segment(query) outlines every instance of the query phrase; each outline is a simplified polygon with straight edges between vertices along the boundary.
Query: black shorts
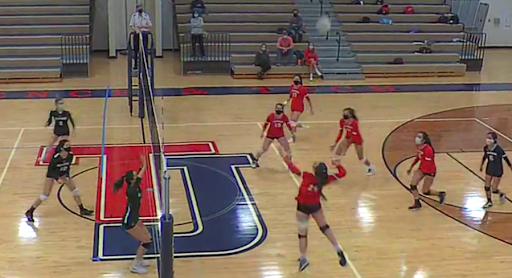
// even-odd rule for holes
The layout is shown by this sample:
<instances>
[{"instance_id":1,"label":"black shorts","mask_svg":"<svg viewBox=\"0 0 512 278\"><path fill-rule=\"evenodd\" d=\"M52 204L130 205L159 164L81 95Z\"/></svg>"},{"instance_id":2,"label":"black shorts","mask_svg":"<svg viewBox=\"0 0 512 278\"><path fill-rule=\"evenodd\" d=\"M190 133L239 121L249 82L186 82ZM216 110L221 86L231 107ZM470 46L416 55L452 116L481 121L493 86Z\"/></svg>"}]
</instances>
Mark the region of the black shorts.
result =
<instances>
[{"instance_id":1,"label":"black shorts","mask_svg":"<svg viewBox=\"0 0 512 278\"><path fill-rule=\"evenodd\" d=\"M305 214L310 215L317 212L321 209L321 205L320 203L316 204L305 204L297 203L297 211L299 211Z\"/></svg>"},{"instance_id":2,"label":"black shorts","mask_svg":"<svg viewBox=\"0 0 512 278\"><path fill-rule=\"evenodd\" d=\"M503 176L503 169L497 169L490 168L486 169L486 175L493 177L500 178Z\"/></svg>"},{"instance_id":3,"label":"black shorts","mask_svg":"<svg viewBox=\"0 0 512 278\"><path fill-rule=\"evenodd\" d=\"M276 137L272 136L267 136L266 138L273 140L276 140L280 138L285 137L283 136Z\"/></svg>"},{"instance_id":4,"label":"black shorts","mask_svg":"<svg viewBox=\"0 0 512 278\"><path fill-rule=\"evenodd\" d=\"M62 176L56 175L49 173L47 173L46 178L53 179L56 181L57 181L62 178L69 178L69 175L66 175Z\"/></svg>"},{"instance_id":5,"label":"black shorts","mask_svg":"<svg viewBox=\"0 0 512 278\"><path fill-rule=\"evenodd\" d=\"M69 129L63 129L57 128L59 129L54 129L54 135L59 136L57 137L68 136L70 135L70 133Z\"/></svg>"},{"instance_id":6,"label":"black shorts","mask_svg":"<svg viewBox=\"0 0 512 278\"><path fill-rule=\"evenodd\" d=\"M139 220L139 216L138 213L132 213L134 212L127 214L126 213L123 217L122 227L126 230L127 230L131 229L136 226Z\"/></svg>"}]
</instances>

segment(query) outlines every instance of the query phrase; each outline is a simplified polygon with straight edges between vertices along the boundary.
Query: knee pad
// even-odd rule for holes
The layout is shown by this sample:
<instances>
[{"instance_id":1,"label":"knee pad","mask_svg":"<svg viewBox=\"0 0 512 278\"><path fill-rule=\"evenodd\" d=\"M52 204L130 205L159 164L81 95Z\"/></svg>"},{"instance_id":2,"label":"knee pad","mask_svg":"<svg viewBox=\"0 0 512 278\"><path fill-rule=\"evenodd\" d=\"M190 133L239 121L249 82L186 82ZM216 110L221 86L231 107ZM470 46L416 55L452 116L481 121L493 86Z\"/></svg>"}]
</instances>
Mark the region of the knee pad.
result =
<instances>
[{"instance_id":1,"label":"knee pad","mask_svg":"<svg viewBox=\"0 0 512 278\"><path fill-rule=\"evenodd\" d=\"M300 239L303 238L307 238L307 235L298 234L298 238Z\"/></svg>"},{"instance_id":2,"label":"knee pad","mask_svg":"<svg viewBox=\"0 0 512 278\"><path fill-rule=\"evenodd\" d=\"M491 187L485 186L484 188L486 192L487 192L491 191Z\"/></svg>"},{"instance_id":3,"label":"knee pad","mask_svg":"<svg viewBox=\"0 0 512 278\"><path fill-rule=\"evenodd\" d=\"M72 190L72 195L75 197L79 197L80 196L79 189L78 188L74 188L76 189Z\"/></svg>"},{"instance_id":4,"label":"knee pad","mask_svg":"<svg viewBox=\"0 0 512 278\"><path fill-rule=\"evenodd\" d=\"M429 190L422 193L425 195L431 195L431 191Z\"/></svg>"},{"instance_id":5,"label":"knee pad","mask_svg":"<svg viewBox=\"0 0 512 278\"><path fill-rule=\"evenodd\" d=\"M142 247L146 249L148 249L152 246L153 242L151 240L150 242L142 243L141 244Z\"/></svg>"},{"instance_id":6,"label":"knee pad","mask_svg":"<svg viewBox=\"0 0 512 278\"><path fill-rule=\"evenodd\" d=\"M417 190L417 185L410 185L410 188L412 191Z\"/></svg>"},{"instance_id":7,"label":"knee pad","mask_svg":"<svg viewBox=\"0 0 512 278\"><path fill-rule=\"evenodd\" d=\"M327 224L323 226L321 226L318 228L322 231L321 232L325 234L325 233L329 228L330 230L330 226Z\"/></svg>"},{"instance_id":8,"label":"knee pad","mask_svg":"<svg viewBox=\"0 0 512 278\"><path fill-rule=\"evenodd\" d=\"M43 203L46 199L48 199L48 196L44 194L41 194L39 198Z\"/></svg>"}]
</instances>

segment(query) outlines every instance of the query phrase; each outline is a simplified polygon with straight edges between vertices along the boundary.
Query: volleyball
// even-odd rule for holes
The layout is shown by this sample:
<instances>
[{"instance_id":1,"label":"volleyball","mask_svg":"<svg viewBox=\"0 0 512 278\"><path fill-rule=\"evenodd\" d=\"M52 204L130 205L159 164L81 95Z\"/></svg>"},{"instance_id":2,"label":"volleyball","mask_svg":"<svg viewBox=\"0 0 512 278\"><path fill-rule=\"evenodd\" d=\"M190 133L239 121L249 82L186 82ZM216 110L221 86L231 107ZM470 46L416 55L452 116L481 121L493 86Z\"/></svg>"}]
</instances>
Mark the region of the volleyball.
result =
<instances>
[{"instance_id":1,"label":"volleyball","mask_svg":"<svg viewBox=\"0 0 512 278\"><path fill-rule=\"evenodd\" d=\"M317 30L319 31L321 35L325 35L330 31L331 27L331 23L330 18L326 16L321 16L323 17L320 17L316 25Z\"/></svg>"}]
</instances>

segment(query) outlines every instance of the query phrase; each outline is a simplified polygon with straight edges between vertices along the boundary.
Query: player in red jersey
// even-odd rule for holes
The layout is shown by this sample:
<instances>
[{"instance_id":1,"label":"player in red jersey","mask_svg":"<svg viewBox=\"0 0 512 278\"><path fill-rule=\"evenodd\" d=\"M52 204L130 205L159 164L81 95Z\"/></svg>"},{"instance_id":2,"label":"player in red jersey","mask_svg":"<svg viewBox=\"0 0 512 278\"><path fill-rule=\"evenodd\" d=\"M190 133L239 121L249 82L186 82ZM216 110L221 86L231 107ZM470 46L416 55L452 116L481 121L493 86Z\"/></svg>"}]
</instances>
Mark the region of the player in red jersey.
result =
<instances>
[{"instance_id":1,"label":"player in red jersey","mask_svg":"<svg viewBox=\"0 0 512 278\"><path fill-rule=\"evenodd\" d=\"M302 171L292 163L286 154L282 154L289 169L292 173L302 178L302 180L297 197L296 196L297 204L296 218L298 222L298 229L299 247L301 255L299 262L299 271L302 271L309 266L309 262L306 256L307 246L308 223L311 216L315 220L320 230L328 239L334 247L339 258L339 262L341 266L346 266L347 261L343 252L333 232L327 223L321 205L321 198L325 199L322 191L324 186L339 179L343 178L346 174L345 169L339 164L335 165L338 171L335 175L329 175L326 164L321 162L317 162L313 164L313 173Z\"/></svg>"},{"instance_id":2,"label":"player in red jersey","mask_svg":"<svg viewBox=\"0 0 512 278\"><path fill-rule=\"evenodd\" d=\"M334 163L340 160L340 156L344 156L349 147L354 144L358 158L367 168L367 175L374 175L374 167L368 159L364 156L363 145L363 141L361 133L359 129L358 120L354 108L345 108L343 111L343 117L339 123L339 132L334 144L331 147L331 151L334 151L333 162ZM345 129L345 137L342 139L344 131Z\"/></svg>"},{"instance_id":3,"label":"player in red jersey","mask_svg":"<svg viewBox=\"0 0 512 278\"><path fill-rule=\"evenodd\" d=\"M443 204L447 193L443 191L438 191L431 189L436 173L436 166L434 158L434 154L435 152L432 146L430 138L426 132L419 132L415 138L415 142L418 154L408 170L407 169L407 174L411 173L414 166L419 162L421 162L419 168L415 170L411 180L410 188L414 197L414 204L408 208L411 210L416 210L421 208L420 197L417 186L421 180L424 180L422 188L422 193L425 195L431 195L438 196L440 204Z\"/></svg>"},{"instance_id":4,"label":"player in red jersey","mask_svg":"<svg viewBox=\"0 0 512 278\"><path fill-rule=\"evenodd\" d=\"M291 158L291 149L288 141L285 136L284 131L284 125L286 125L292 134L292 138L294 141L295 135L289 119L284 113L284 104L278 103L275 107L275 112L271 113L267 118L264 124L262 129L261 138L265 136L261 150L260 148L255 155L255 161L257 162L262 155L266 152L274 140L277 139L281 146L286 152L288 157Z\"/></svg>"},{"instance_id":5,"label":"player in red jersey","mask_svg":"<svg viewBox=\"0 0 512 278\"><path fill-rule=\"evenodd\" d=\"M298 123L298 121L305 108L304 99L306 99L309 105L311 114L313 114L313 110L312 103L309 97L307 89L302 85L302 80L300 75L295 75L293 83L290 88L290 92L289 99L283 104L287 105L286 104L291 101L291 106L290 104L291 112L290 118L293 129L300 127L304 127L303 125Z\"/></svg>"}]
</instances>

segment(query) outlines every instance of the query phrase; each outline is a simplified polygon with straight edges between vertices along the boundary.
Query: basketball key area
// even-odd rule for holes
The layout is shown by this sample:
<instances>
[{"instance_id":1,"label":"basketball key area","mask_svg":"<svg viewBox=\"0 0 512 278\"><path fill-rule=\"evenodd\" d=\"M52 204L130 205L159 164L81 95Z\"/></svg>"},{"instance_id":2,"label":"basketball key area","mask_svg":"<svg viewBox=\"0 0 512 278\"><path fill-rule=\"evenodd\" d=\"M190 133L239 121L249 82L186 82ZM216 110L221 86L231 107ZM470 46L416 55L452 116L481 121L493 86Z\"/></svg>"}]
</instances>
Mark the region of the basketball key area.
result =
<instances>
[{"instance_id":1,"label":"basketball key area","mask_svg":"<svg viewBox=\"0 0 512 278\"><path fill-rule=\"evenodd\" d=\"M509 105L492 105L506 101L509 94L481 92L478 100L470 97L473 92L372 95L313 95L316 115L302 115L308 129L299 130L297 143L293 145L294 159L302 169L308 170L313 161L329 161L328 147L336 137L340 106L350 105L357 108L365 141L365 153L378 168L376 176L366 177L352 149L343 160L349 174L345 179L325 189L329 201L324 204L329 223L337 235L351 262L348 268L342 270L336 263L332 248L311 224L309 277L337 275L348 277L478 277L487 273L485 269L477 276L471 276L475 269L460 270L464 264L461 259L477 259L493 267L492 271L505 273L511 246L493 238L511 242L507 237L510 202L495 206L486 213L481 207L485 201L481 174L478 170L485 133L496 129L500 135L499 141L506 150L510 149ZM297 191L296 181L291 178L274 149L265 154L258 169L251 168L251 152L261 146L259 125L275 102L282 100L283 96L231 96L168 98L156 104L164 111L158 117L163 120L160 131L165 140L165 162L171 177L170 208L175 220L174 265L176 276L201 277L208 273L218 277L227 275L224 266L230 266L236 274L251 277L296 277L297 242L293 199ZM140 121L127 115L125 99L111 98L108 102L105 129L102 116L89 111L102 111L104 99L66 100L69 110L76 114L78 130L71 139L76 160L72 170L86 205L95 207L96 217L87 220L65 212L65 208L77 212L72 197L65 187L61 190L56 186L50 200L37 211L35 227L27 226L22 214L40 192L46 161L40 161L51 131L38 127L51 105L49 100L1 101L2 108L17 105L39 106L34 113L8 116L2 128L2 159L8 162L4 168L0 198L3 224L2 238L19 243L14 246L5 246L6 252L0 257L8 264L19 266L30 263L31 267L2 269L6 275L26 277L53 266L57 275L65 276L72 269L72 277L101 276L108 272L113 277L131 277L126 267L138 244L119 227L125 206L125 195L111 192L112 183L130 169L139 169L138 153L146 154L152 164L142 184L144 189L141 214L155 239L161 236L158 218L162 203L158 197L153 144L144 144L142 130L150 138L148 123L141 130ZM432 204L416 214L406 211L412 197L400 184L410 182L404 172L414 151L413 138L418 129L429 132L437 152L438 173L435 186L448 191L447 205L441 206L423 196L425 203ZM38 262L21 262L8 255L21 253L39 256ZM500 187L507 193L510 189L510 173L506 172ZM413 104L418 99L425 104L420 108L407 105L391 109L396 102ZM70 261L72 266L60 267L55 258ZM150 250L149 257L157 257L161 250ZM237 105L240 109L226 109L225 103ZM152 265L149 276L157 274L157 268ZM431 112L449 111L426 116ZM429 260L417 260L421 255Z\"/></svg>"}]
</instances>

